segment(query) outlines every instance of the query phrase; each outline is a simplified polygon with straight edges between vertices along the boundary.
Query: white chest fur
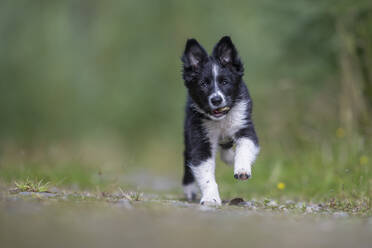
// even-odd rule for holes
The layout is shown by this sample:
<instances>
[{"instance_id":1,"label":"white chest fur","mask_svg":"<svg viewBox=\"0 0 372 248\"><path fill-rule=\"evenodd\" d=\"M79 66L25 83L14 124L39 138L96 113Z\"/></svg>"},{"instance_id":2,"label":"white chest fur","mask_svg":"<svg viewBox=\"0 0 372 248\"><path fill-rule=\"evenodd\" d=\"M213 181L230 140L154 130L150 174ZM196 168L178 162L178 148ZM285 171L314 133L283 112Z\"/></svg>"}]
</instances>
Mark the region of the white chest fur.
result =
<instances>
[{"instance_id":1,"label":"white chest fur","mask_svg":"<svg viewBox=\"0 0 372 248\"><path fill-rule=\"evenodd\" d=\"M245 127L246 123L246 115L247 101L240 101L235 105L223 119L219 120L204 120L203 124L207 132L207 135L214 149L218 144L218 142L223 142L223 141L231 139L236 132Z\"/></svg>"}]
</instances>

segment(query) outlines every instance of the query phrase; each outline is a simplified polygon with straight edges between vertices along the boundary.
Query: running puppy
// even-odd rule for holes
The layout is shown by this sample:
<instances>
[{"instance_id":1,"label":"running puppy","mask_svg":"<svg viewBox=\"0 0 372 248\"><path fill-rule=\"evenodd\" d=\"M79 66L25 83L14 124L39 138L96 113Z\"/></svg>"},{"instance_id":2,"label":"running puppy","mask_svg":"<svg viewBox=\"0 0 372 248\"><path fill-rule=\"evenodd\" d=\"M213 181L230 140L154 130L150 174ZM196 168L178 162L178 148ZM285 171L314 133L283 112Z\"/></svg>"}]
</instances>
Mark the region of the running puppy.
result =
<instances>
[{"instance_id":1,"label":"running puppy","mask_svg":"<svg viewBox=\"0 0 372 248\"><path fill-rule=\"evenodd\" d=\"M202 46L194 39L187 40L185 51L182 57L183 67L183 78L188 91L184 129L184 140L185 144L184 159L184 169L183 185L185 194L188 200L194 200L199 188L201 192L201 204L216 205L221 205L221 200L219 195L218 186L215 180L215 157L219 147L221 154L221 159L228 164L234 165L234 177L239 180L248 180L251 176L251 167L259 152L258 140L251 117L252 109L252 102L247 88L242 78L244 69L235 47L229 37L225 35L215 46L210 57Z\"/></svg>"}]
</instances>

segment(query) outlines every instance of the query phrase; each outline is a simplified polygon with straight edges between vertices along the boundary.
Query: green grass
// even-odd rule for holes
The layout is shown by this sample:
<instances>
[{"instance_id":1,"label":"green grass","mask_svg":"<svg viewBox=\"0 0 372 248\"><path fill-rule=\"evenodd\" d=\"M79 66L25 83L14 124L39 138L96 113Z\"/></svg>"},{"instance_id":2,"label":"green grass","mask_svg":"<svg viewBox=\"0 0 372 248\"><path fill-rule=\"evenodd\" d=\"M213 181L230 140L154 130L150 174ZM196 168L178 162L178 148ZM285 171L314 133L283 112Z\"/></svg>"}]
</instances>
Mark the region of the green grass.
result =
<instances>
[{"instance_id":1,"label":"green grass","mask_svg":"<svg viewBox=\"0 0 372 248\"><path fill-rule=\"evenodd\" d=\"M26 179L26 181L21 181L19 182L15 181L16 191L23 192L48 192L50 184L50 182L43 182L43 178L39 181L33 181L29 179Z\"/></svg>"},{"instance_id":2,"label":"green grass","mask_svg":"<svg viewBox=\"0 0 372 248\"><path fill-rule=\"evenodd\" d=\"M26 181L30 180L35 181L42 180L50 182L54 185L60 187L71 187L83 189L92 189L98 186L101 187L110 183L100 175L99 170L95 168L88 168L85 166L78 164L52 164L48 165L40 164L24 164L20 165L16 164L2 164L0 167L0 180L6 183L12 183L15 181Z\"/></svg>"},{"instance_id":3,"label":"green grass","mask_svg":"<svg viewBox=\"0 0 372 248\"><path fill-rule=\"evenodd\" d=\"M369 206L372 193L372 159L368 151L371 151L371 145L362 143L357 139L348 139L344 137L334 137L318 143L300 143L293 145L280 145L263 140L261 144L261 152L254 166L252 179L242 182L233 178L233 170L218 160L216 171L216 175L222 199L231 199L237 197L241 197L247 200L254 198L262 199L267 198L281 200L289 199L305 201L337 203L344 206L360 202ZM158 143L149 142L149 147L138 153L129 163L127 159L118 162L119 166L108 169L105 164L99 165L93 165L83 161L76 160L62 163L57 159L40 159L39 164L34 161L27 164L27 158L21 163L15 163L10 160L0 162L0 180L10 185L15 182L26 182L31 178L33 183L41 182L49 182L57 187L67 188L109 191L121 187L127 190L139 190L126 179L134 172L143 171L149 175L157 175L181 183L182 171L182 145L164 142L159 148ZM181 185L173 187L166 192L178 194L182 198ZM126 194L132 200L138 199L142 196ZM154 192L151 188L138 189L145 192ZM109 156L102 161L110 162L113 158Z\"/></svg>"},{"instance_id":4,"label":"green grass","mask_svg":"<svg viewBox=\"0 0 372 248\"><path fill-rule=\"evenodd\" d=\"M219 181L223 182L220 189L222 194L227 197L231 197L240 195L247 197L258 197L263 196L277 198L294 198L304 200L313 200L315 201L327 199L359 199L370 198L372 195L372 175L371 162L368 153L370 147L357 148L355 144L347 144L340 140L333 144L323 145L295 149L285 152L274 152L266 151L264 146L262 152L253 169L253 176L251 180L247 182L241 182L234 180L231 169L227 168L221 164L217 169L217 176Z\"/></svg>"}]
</instances>

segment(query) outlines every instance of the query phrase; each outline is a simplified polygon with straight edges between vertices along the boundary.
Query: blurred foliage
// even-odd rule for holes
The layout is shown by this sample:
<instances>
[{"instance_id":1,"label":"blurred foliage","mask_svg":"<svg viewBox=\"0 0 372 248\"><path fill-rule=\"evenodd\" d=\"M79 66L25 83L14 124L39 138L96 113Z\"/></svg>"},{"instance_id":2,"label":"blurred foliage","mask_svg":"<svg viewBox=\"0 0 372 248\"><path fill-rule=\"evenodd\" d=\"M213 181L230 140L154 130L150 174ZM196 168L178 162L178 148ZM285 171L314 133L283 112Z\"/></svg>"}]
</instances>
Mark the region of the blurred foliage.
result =
<instances>
[{"instance_id":1,"label":"blurred foliage","mask_svg":"<svg viewBox=\"0 0 372 248\"><path fill-rule=\"evenodd\" d=\"M147 168L160 172L167 171L180 177L182 162L182 131L183 109L186 92L182 82L180 57L187 38L196 37L209 51L222 35L231 35L246 66L245 79L255 103L254 117L263 152L256 166L261 185L252 185L250 192L269 192L282 180L286 185L286 189L301 192L305 188L315 195L317 190L327 191L334 186L340 188L343 183L351 185L363 175L363 193L371 194L371 161L364 165L358 164L359 158L370 154L372 91L371 75L372 41L372 4L370 0L332 0L318 1L300 0L276 1L272 0L226 1L146 1L109 1L5 0L0 2L0 170L13 179L35 168L49 167L44 174L50 178L55 166L63 164L64 171L74 168L80 176L86 169L82 164L94 165L95 170L125 171L129 168ZM345 179L342 171L355 168L353 176ZM223 169L219 176L229 173L228 182L235 187L231 173ZM337 137L341 127L344 137ZM311 181L321 181L318 188ZM248 186L242 186L238 189L244 192Z\"/></svg>"}]
</instances>

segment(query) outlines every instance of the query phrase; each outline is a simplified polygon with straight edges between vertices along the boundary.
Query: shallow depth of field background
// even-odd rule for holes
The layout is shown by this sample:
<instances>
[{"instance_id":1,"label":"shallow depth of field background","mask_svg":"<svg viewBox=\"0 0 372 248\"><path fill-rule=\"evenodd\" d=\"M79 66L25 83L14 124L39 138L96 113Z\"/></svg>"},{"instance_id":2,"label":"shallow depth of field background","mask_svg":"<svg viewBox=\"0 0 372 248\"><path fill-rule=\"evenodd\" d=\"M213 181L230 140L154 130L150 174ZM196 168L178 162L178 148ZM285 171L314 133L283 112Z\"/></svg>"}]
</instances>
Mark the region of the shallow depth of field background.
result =
<instances>
[{"instance_id":1,"label":"shallow depth of field background","mask_svg":"<svg viewBox=\"0 0 372 248\"><path fill-rule=\"evenodd\" d=\"M56 186L78 189L108 189L118 187L136 187L141 191L163 190L176 193L182 197L180 183L183 171L183 140L182 133L184 103L186 92L181 79L181 57L186 38L196 38L209 52L222 36L230 34L246 66L244 79L250 90L254 104L254 120L261 145L261 153L254 167L252 181L236 182L231 169L218 162L217 177L222 197L268 197L308 199L341 198L369 198L372 194L372 2L368 0L278 1L273 0L225 1L115 1L47 1L5 0L0 3L0 182L10 184L18 180L32 179L49 181Z\"/></svg>"}]
</instances>

